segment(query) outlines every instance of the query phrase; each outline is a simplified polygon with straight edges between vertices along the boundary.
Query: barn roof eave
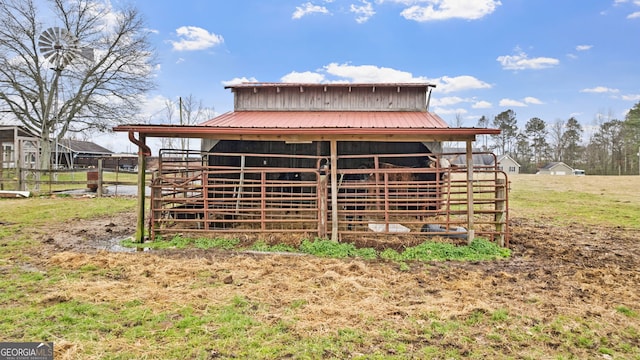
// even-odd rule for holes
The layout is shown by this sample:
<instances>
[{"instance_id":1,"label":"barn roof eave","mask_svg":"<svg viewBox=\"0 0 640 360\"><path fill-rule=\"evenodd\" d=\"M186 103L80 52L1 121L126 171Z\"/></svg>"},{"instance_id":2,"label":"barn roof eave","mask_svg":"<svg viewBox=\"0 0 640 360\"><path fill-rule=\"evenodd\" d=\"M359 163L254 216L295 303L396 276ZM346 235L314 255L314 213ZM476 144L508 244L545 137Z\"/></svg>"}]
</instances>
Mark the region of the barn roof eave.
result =
<instances>
[{"instance_id":1,"label":"barn roof eave","mask_svg":"<svg viewBox=\"0 0 640 360\"><path fill-rule=\"evenodd\" d=\"M120 125L112 129L118 132L133 132L148 137L201 138L237 139L251 137L270 138L282 140L288 137L294 138L299 137L322 140L333 138L340 139L357 137L361 138L390 137L401 139L427 138L444 141L463 141L473 139L478 135L496 135L500 133L500 129L478 128L348 128L242 128L194 126L148 125Z\"/></svg>"},{"instance_id":2,"label":"barn roof eave","mask_svg":"<svg viewBox=\"0 0 640 360\"><path fill-rule=\"evenodd\" d=\"M392 83L394 82L386 83L381 82L369 83L351 83L347 82L329 83L301 83L255 82L245 82L226 86L225 89L246 88L256 88L299 87L346 87L344 88L353 87L409 87L413 88L432 87L436 87L436 84L425 82L404 82Z\"/></svg>"}]
</instances>

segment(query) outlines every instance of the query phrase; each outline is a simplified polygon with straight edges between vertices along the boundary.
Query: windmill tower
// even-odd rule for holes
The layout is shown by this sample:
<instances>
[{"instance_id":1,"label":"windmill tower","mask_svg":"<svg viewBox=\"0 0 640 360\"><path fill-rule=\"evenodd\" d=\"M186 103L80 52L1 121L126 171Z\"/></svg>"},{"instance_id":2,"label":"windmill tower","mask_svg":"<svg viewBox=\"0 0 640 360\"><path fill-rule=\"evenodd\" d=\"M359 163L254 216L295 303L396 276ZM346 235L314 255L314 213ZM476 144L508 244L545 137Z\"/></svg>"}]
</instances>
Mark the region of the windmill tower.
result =
<instances>
[{"instance_id":1,"label":"windmill tower","mask_svg":"<svg viewBox=\"0 0 640 360\"><path fill-rule=\"evenodd\" d=\"M58 136L55 136L55 132L58 124L58 85L62 70L76 58L81 57L91 61L94 60L93 49L80 46L78 38L66 29L58 27L51 27L44 31L40 36L38 40L38 46L43 57L53 65L51 69L55 71L50 91L47 100L46 109L43 110L44 115L43 128L47 125L51 115L50 113L52 108L55 115L53 131L55 137L55 166L58 167Z\"/></svg>"}]
</instances>

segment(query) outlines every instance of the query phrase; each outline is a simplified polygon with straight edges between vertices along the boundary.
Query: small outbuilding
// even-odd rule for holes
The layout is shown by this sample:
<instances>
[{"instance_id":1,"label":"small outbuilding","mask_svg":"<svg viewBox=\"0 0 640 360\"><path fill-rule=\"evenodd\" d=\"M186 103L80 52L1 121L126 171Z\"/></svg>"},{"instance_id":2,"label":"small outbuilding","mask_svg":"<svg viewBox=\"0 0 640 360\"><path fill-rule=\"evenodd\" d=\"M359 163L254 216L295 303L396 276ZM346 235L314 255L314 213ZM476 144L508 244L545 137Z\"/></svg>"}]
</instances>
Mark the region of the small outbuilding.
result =
<instances>
[{"instance_id":1,"label":"small outbuilding","mask_svg":"<svg viewBox=\"0 0 640 360\"><path fill-rule=\"evenodd\" d=\"M40 141L39 137L31 132L26 128L22 126L0 126L0 149L1 153L0 157L1 163L0 169L33 168L39 167Z\"/></svg>"},{"instance_id":2,"label":"small outbuilding","mask_svg":"<svg viewBox=\"0 0 640 360\"><path fill-rule=\"evenodd\" d=\"M86 167L96 167L98 158L109 157L113 155L113 152L99 145L89 141L84 141L69 139L63 139L58 142L57 150L58 151L51 155L58 158L56 163L59 167L74 168L77 166Z\"/></svg>"},{"instance_id":3,"label":"small outbuilding","mask_svg":"<svg viewBox=\"0 0 640 360\"><path fill-rule=\"evenodd\" d=\"M152 154L146 143L147 137L200 138L202 146L201 151L160 150L152 185L149 231L152 237L185 232L214 235L247 233L270 234L298 233L313 237L328 237L334 240L371 238L374 242L391 237L417 240L436 235L473 240L476 234L508 245L507 175L494 166L475 166L472 145L478 135L499 134L499 129L475 128L452 128L428 109L433 85L421 83L339 84L243 83L226 87L234 93L234 110L197 125L123 125L115 127L114 131L128 132L130 140L139 146L139 164ZM471 167L452 166L443 156L442 142L461 142L466 145L461 155ZM138 227L136 238L142 240L144 221L144 191L140 191ZM139 179L145 178L139 169Z\"/></svg>"}]
</instances>

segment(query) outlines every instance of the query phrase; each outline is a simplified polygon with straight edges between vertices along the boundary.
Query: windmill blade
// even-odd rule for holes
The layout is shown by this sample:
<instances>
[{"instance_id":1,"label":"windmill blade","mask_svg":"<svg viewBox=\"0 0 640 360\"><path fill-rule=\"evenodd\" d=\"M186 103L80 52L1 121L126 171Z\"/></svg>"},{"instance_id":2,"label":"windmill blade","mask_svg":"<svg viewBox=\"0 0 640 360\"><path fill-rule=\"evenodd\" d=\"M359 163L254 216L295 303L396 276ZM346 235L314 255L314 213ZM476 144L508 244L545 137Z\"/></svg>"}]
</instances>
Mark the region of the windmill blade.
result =
<instances>
[{"instance_id":1,"label":"windmill blade","mask_svg":"<svg viewBox=\"0 0 640 360\"><path fill-rule=\"evenodd\" d=\"M68 31L65 29L60 29L60 32L59 37L63 46L69 49L72 48L77 48L79 42L77 38Z\"/></svg>"},{"instance_id":2,"label":"windmill blade","mask_svg":"<svg viewBox=\"0 0 640 360\"><path fill-rule=\"evenodd\" d=\"M46 60L50 61L52 57L54 57L56 54L56 50L54 49L47 50L43 50L41 49L42 54Z\"/></svg>"},{"instance_id":3,"label":"windmill blade","mask_svg":"<svg viewBox=\"0 0 640 360\"><path fill-rule=\"evenodd\" d=\"M53 46L56 42L57 37L56 34L57 33L59 28L55 27L54 28L50 28L44 31L40 36L38 45L41 46Z\"/></svg>"},{"instance_id":4,"label":"windmill blade","mask_svg":"<svg viewBox=\"0 0 640 360\"><path fill-rule=\"evenodd\" d=\"M40 36L38 40L38 44L40 51L45 59L50 62L54 63L56 69L60 70L78 56L81 56L88 59L93 59L92 49L79 48L79 40L70 32L66 28L53 27L44 31Z\"/></svg>"}]
</instances>

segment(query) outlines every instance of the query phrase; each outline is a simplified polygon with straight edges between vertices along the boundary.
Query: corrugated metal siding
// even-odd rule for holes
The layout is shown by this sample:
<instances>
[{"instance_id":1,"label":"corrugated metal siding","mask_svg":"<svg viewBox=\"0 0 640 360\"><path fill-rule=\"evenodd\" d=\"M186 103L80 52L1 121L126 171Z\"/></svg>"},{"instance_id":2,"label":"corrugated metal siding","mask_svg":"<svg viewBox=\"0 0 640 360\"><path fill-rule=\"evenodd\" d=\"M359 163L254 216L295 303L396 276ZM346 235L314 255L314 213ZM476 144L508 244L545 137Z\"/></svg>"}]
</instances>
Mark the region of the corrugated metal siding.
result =
<instances>
[{"instance_id":1,"label":"corrugated metal siding","mask_svg":"<svg viewBox=\"0 0 640 360\"><path fill-rule=\"evenodd\" d=\"M280 112L270 111L238 111L229 112L202 123L201 126L218 127L243 128L297 128L301 129L310 128L365 128L369 129L400 128L408 129L413 128L448 128L447 124L436 114L425 112L390 112L364 111L360 112L348 111L333 111L327 112L305 111L284 111Z\"/></svg>"}]
</instances>

